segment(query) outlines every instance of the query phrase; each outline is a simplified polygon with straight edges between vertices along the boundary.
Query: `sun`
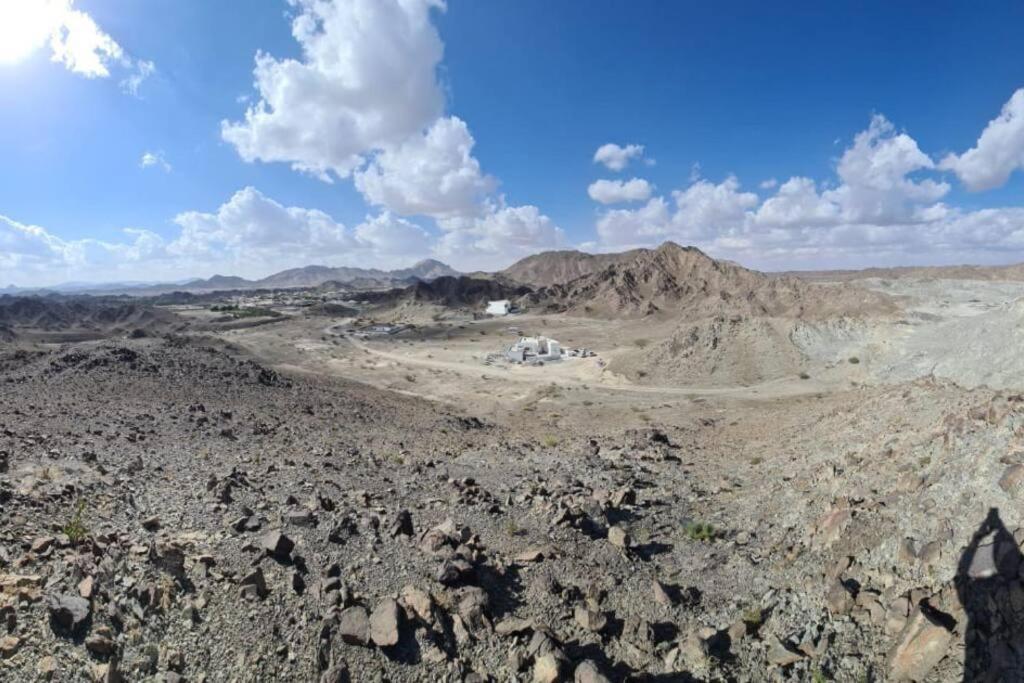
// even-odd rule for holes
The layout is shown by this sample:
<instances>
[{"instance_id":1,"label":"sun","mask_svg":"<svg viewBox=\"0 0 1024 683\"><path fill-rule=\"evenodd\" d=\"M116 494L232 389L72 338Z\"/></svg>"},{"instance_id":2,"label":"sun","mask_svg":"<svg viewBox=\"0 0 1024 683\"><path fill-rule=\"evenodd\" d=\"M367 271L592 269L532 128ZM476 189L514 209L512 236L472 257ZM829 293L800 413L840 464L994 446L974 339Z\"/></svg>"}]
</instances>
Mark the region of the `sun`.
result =
<instances>
[{"instance_id":1,"label":"sun","mask_svg":"<svg viewBox=\"0 0 1024 683\"><path fill-rule=\"evenodd\" d=\"M22 61L43 44L58 25L62 7L68 4L59 0L0 0L0 64L12 64Z\"/></svg>"}]
</instances>

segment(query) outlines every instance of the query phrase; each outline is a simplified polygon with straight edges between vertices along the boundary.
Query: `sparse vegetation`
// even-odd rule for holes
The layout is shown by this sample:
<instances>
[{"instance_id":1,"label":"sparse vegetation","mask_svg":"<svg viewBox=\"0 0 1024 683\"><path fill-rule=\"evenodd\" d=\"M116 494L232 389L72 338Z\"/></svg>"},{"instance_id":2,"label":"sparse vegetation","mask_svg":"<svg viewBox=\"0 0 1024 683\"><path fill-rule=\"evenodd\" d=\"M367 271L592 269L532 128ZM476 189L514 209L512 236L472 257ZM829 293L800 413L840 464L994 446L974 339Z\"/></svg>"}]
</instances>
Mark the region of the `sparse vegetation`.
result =
<instances>
[{"instance_id":1,"label":"sparse vegetation","mask_svg":"<svg viewBox=\"0 0 1024 683\"><path fill-rule=\"evenodd\" d=\"M806 372L801 372L798 377L802 380L808 380L810 379L810 375Z\"/></svg>"},{"instance_id":2,"label":"sparse vegetation","mask_svg":"<svg viewBox=\"0 0 1024 683\"><path fill-rule=\"evenodd\" d=\"M849 364L858 364L860 363L860 359L855 356L853 356L848 359Z\"/></svg>"},{"instance_id":3,"label":"sparse vegetation","mask_svg":"<svg viewBox=\"0 0 1024 683\"><path fill-rule=\"evenodd\" d=\"M548 434L544 436L541 441L544 446L548 448L552 448L560 444L560 440L556 436Z\"/></svg>"},{"instance_id":4,"label":"sparse vegetation","mask_svg":"<svg viewBox=\"0 0 1024 683\"><path fill-rule=\"evenodd\" d=\"M714 540L718 536L718 532L712 524L704 522L691 522L685 527L686 534L689 539L694 541L707 542Z\"/></svg>"},{"instance_id":5,"label":"sparse vegetation","mask_svg":"<svg viewBox=\"0 0 1024 683\"><path fill-rule=\"evenodd\" d=\"M741 620L749 631L756 631L763 623L764 617L764 613L762 609L755 607L745 609L741 616Z\"/></svg>"},{"instance_id":6,"label":"sparse vegetation","mask_svg":"<svg viewBox=\"0 0 1024 683\"><path fill-rule=\"evenodd\" d=\"M78 543L84 540L89 534L89 530L85 524L83 519L85 507L85 500L79 500L72 516L61 528L62 533L67 536L72 543Z\"/></svg>"},{"instance_id":7,"label":"sparse vegetation","mask_svg":"<svg viewBox=\"0 0 1024 683\"><path fill-rule=\"evenodd\" d=\"M646 338L639 338L634 340L635 346L642 349L650 345L650 340Z\"/></svg>"}]
</instances>

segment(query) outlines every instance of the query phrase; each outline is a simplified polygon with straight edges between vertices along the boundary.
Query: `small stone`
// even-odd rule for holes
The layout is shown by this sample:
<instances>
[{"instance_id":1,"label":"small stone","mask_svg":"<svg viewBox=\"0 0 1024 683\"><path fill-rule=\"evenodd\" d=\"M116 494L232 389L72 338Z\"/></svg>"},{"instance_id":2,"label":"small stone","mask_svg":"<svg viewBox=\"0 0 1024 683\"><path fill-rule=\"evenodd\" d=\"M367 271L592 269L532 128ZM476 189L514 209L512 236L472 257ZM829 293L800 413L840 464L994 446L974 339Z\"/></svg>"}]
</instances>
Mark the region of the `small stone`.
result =
<instances>
[{"instance_id":1,"label":"small stone","mask_svg":"<svg viewBox=\"0 0 1024 683\"><path fill-rule=\"evenodd\" d=\"M407 585L402 589L401 594L402 602L412 610L419 619L428 624L433 623L434 619L433 614L433 602L429 594L425 591L413 585Z\"/></svg>"},{"instance_id":2,"label":"small stone","mask_svg":"<svg viewBox=\"0 0 1024 683\"><path fill-rule=\"evenodd\" d=\"M354 606L345 609L339 614L338 633L344 643L359 645L368 645L370 637L370 630L369 617L366 609L360 606Z\"/></svg>"},{"instance_id":3,"label":"small stone","mask_svg":"<svg viewBox=\"0 0 1024 683\"><path fill-rule=\"evenodd\" d=\"M322 673L318 683L346 683L350 680L348 668L344 662L333 662L327 670Z\"/></svg>"},{"instance_id":4,"label":"small stone","mask_svg":"<svg viewBox=\"0 0 1024 683\"><path fill-rule=\"evenodd\" d=\"M795 651L786 643L775 637L769 647L768 654L768 661L777 666L784 667L789 666L801 660L804 656L800 653Z\"/></svg>"},{"instance_id":5,"label":"small stone","mask_svg":"<svg viewBox=\"0 0 1024 683\"><path fill-rule=\"evenodd\" d=\"M269 531L261 540L261 547L270 555L285 561L289 560L290 556L295 544L291 539L279 531Z\"/></svg>"},{"instance_id":6,"label":"small stone","mask_svg":"<svg viewBox=\"0 0 1024 683\"><path fill-rule=\"evenodd\" d=\"M485 613L488 603L487 593L481 588L476 586L472 586L465 589L458 605L458 614L472 632L477 632L489 626Z\"/></svg>"},{"instance_id":7,"label":"small stone","mask_svg":"<svg viewBox=\"0 0 1024 683\"><path fill-rule=\"evenodd\" d=\"M249 599L262 599L269 593L263 572L260 568L256 568L255 570L241 580L242 587L241 592L242 597Z\"/></svg>"},{"instance_id":8,"label":"small stone","mask_svg":"<svg viewBox=\"0 0 1024 683\"><path fill-rule=\"evenodd\" d=\"M666 606L672 606L675 602L671 595L667 586L656 579L652 581L653 597L657 603Z\"/></svg>"},{"instance_id":9,"label":"small stone","mask_svg":"<svg viewBox=\"0 0 1024 683\"><path fill-rule=\"evenodd\" d=\"M94 590L95 580L93 576L87 576L79 582L78 587L79 594L82 598L91 599Z\"/></svg>"},{"instance_id":10,"label":"small stone","mask_svg":"<svg viewBox=\"0 0 1024 683\"><path fill-rule=\"evenodd\" d=\"M591 660L583 660L576 668L574 674L574 683L610 683L609 679L602 674L595 663Z\"/></svg>"},{"instance_id":11,"label":"small stone","mask_svg":"<svg viewBox=\"0 0 1024 683\"><path fill-rule=\"evenodd\" d=\"M42 680L50 680L57 671L57 664L56 659L52 656L45 656L38 661L36 668L37 673Z\"/></svg>"},{"instance_id":12,"label":"small stone","mask_svg":"<svg viewBox=\"0 0 1024 683\"><path fill-rule=\"evenodd\" d=\"M539 562L546 557L545 549L541 548L533 548L520 553L514 557L516 562L523 563L532 563Z\"/></svg>"},{"instance_id":13,"label":"small stone","mask_svg":"<svg viewBox=\"0 0 1024 683\"><path fill-rule=\"evenodd\" d=\"M616 507L631 506L636 504L637 498L636 491L627 487L613 493L610 500L612 506Z\"/></svg>"},{"instance_id":14,"label":"small stone","mask_svg":"<svg viewBox=\"0 0 1024 683\"><path fill-rule=\"evenodd\" d=\"M621 549L627 549L630 545L630 539L625 530L618 526L611 526L608 530L608 541L614 546Z\"/></svg>"},{"instance_id":15,"label":"small stone","mask_svg":"<svg viewBox=\"0 0 1024 683\"><path fill-rule=\"evenodd\" d=\"M390 528L389 532L391 537L396 537L401 535L411 537L414 531L411 515L408 510L402 510L397 513L396 518Z\"/></svg>"},{"instance_id":16,"label":"small stone","mask_svg":"<svg viewBox=\"0 0 1024 683\"><path fill-rule=\"evenodd\" d=\"M103 635L95 634L85 638L85 645L88 650L96 655L105 656L112 654L115 648L115 644L112 639Z\"/></svg>"},{"instance_id":17,"label":"small stone","mask_svg":"<svg viewBox=\"0 0 1024 683\"><path fill-rule=\"evenodd\" d=\"M47 603L52 624L59 629L70 632L78 631L84 625L90 614L90 603L82 597L61 594L49 596Z\"/></svg>"},{"instance_id":18,"label":"small stone","mask_svg":"<svg viewBox=\"0 0 1024 683\"><path fill-rule=\"evenodd\" d=\"M399 628L400 610L397 602L391 599L385 599L375 607L369 618L370 638L378 647L388 647L396 645L399 640Z\"/></svg>"},{"instance_id":19,"label":"small stone","mask_svg":"<svg viewBox=\"0 0 1024 683\"><path fill-rule=\"evenodd\" d=\"M953 634L941 625L935 622L925 613L916 607L914 612L897 638L896 643L888 655L889 680L898 681L923 681L944 656L945 657L953 638Z\"/></svg>"},{"instance_id":20,"label":"small stone","mask_svg":"<svg viewBox=\"0 0 1024 683\"><path fill-rule=\"evenodd\" d=\"M156 531L161 527L161 521L159 517L154 515L142 521L142 525L144 529L151 532Z\"/></svg>"},{"instance_id":21,"label":"small stone","mask_svg":"<svg viewBox=\"0 0 1024 683\"><path fill-rule=\"evenodd\" d=\"M834 615L846 614L851 610L854 604L854 599L845 585L839 580L834 580L826 595L826 603L830 612Z\"/></svg>"},{"instance_id":22,"label":"small stone","mask_svg":"<svg viewBox=\"0 0 1024 683\"><path fill-rule=\"evenodd\" d=\"M1020 464L1014 464L1007 467L1004 471L998 482L1001 489L1008 493L1012 492L1018 489L1024 480L1024 465Z\"/></svg>"},{"instance_id":23,"label":"small stone","mask_svg":"<svg viewBox=\"0 0 1024 683\"><path fill-rule=\"evenodd\" d=\"M35 539L31 545L32 552L39 554L46 553L53 545L55 541L55 538L51 536L43 537Z\"/></svg>"},{"instance_id":24,"label":"small stone","mask_svg":"<svg viewBox=\"0 0 1024 683\"><path fill-rule=\"evenodd\" d=\"M582 605L577 605L574 610L574 618L578 625L585 629L596 633L602 631L607 625L608 621L606 616L600 611L590 609Z\"/></svg>"},{"instance_id":25,"label":"small stone","mask_svg":"<svg viewBox=\"0 0 1024 683\"><path fill-rule=\"evenodd\" d=\"M446 586L455 586L466 582L473 576L474 572L473 566L468 562L462 559L447 560L442 563L438 570L436 577L439 583Z\"/></svg>"},{"instance_id":26,"label":"small stone","mask_svg":"<svg viewBox=\"0 0 1024 683\"><path fill-rule=\"evenodd\" d=\"M13 656L18 650L20 648L21 642L19 638L12 635L7 635L0 639L0 659L7 659Z\"/></svg>"},{"instance_id":27,"label":"small stone","mask_svg":"<svg viewBox=\"0 0 1024 683\"><path fill-rule=\"evenodd\" d=\"M495 633L500 636L516 635L528 632L533 629L533 621L529 619L522 619L509 617L495 625Z\"/></svg>"},{"instance_id":28,"label":"small stone","mask_svg":"<svg viewBox=\"0 0 1024 683\"><path fill-rule=\"evenodd\" d=\"M534 664L533 677L533 683L556 683L562 680L562 672L564 665L564 660L554 653L550 653L538 658Z\"/></svg>"},{"instance_id":29,"label":"small stone","mask_svg":"<svg viewBox=\"0 0 1024 683\"><path fill-rule=\"evenodd\" d=\"M285 513L284 518L285 523L296 526L310 527L316 525L316 519L312 511L305 509L298 509L296 510L290 510Z\"/></svg>"}]
</instances>

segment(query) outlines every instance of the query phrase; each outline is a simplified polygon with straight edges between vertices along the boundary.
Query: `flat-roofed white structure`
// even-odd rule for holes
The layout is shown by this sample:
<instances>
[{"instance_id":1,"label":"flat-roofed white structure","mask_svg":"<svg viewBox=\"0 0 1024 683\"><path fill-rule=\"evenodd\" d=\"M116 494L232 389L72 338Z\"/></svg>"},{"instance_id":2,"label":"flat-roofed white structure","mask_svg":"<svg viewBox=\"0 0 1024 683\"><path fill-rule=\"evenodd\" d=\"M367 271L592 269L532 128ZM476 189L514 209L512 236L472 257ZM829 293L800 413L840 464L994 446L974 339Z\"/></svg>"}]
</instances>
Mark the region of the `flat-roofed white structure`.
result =
<instances>
[{"instance_id":1,"label":"flat-roofed white structure","mask_svg":"<svg viewBox=\"0 0 1024 683\"><path fill-rule=\"evenodd\" d=\"M501 316L508 315L512 309L512 303L508 300L496 300L489 302L486 309L486 313L495 316Z\"/></svg>"},{"instance_id":2,"label":"flat-roofed white structure","mask_svg":"<svg viewBox=\"0 0 1024 683\"><path fill-rule=\"evenodd\" d=\"M507 360L514 362L527 363L553 361L562 359L564 352L558 341L542 336L536 337L520 337L518 341L508 347L505 354Z\"/></svg>"}]
</instances>

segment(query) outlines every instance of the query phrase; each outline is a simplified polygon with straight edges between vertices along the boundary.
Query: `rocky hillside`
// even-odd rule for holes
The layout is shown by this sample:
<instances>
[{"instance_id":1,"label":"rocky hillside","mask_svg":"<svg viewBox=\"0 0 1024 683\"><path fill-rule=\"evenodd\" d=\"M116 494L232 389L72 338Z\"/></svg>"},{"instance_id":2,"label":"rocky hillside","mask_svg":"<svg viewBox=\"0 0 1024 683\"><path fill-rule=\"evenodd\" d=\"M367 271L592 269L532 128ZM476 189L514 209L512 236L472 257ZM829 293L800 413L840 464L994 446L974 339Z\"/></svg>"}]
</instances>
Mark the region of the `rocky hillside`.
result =
<instances>
[{"instance_id":1,"label":"rocky hillside","mask_svg":"<svg viewBox=\"0 0 1024 683\"><path fill-rule=\"evenodd\" d=\"M10 331L27 330L46 332L58 332L76 330L103 332L131 331L136 329L149 330L163 329L180 323L175 314L140 303L118 299L97 298L87 296L65 297L53 295L43 297L35 296L5 296L0 296L0 326Z\"/></svg>"},{"instance_id":2,"label":"rocky hillside","mask_svg":"<svg viewBox=\"0 0 1024 683\"><path fill-rule=\"evenodd\" d=\"M450 307L482 307L487 301L502 299L517 299L527 295L533 290L521 285L512 285L493 279L480 279L463 276L456 277L444 276L429 282L419 282L406 288L362 296L366 300L386 304L432 304Z\"/></svg>"},{"instance_id":3,"label":"rocky hillside","mask_svg":"<svg viewBox=\"0 0 1024 683\"><path fill-rule=\"evenodd\" d=\"M580 277L600 271L612 265L627 262L638 254L640 250L606 254L591 254L573 250L543 252L524 258L497 274L513 281L537 287L542 287L567 283Z\"/></svg>"},{"instance_id":4,"label":"rocky hillside","mask_svg":"<svg viewBox=\"0 0 1024 683\"><path fill-rule=\"evenodd\" d=\"M793 277L773 277L727 262L712 259L698 249L667 242L656 249L627 252L628 258L565 284L546 287L531 297L532 302L555 310L609 317L632 317L660 313L698 318L719 315L763 316L800 318L885 312L894 310L894 306L885 295L850 287L813 285Z\"/></svg>"}]
</instances>

